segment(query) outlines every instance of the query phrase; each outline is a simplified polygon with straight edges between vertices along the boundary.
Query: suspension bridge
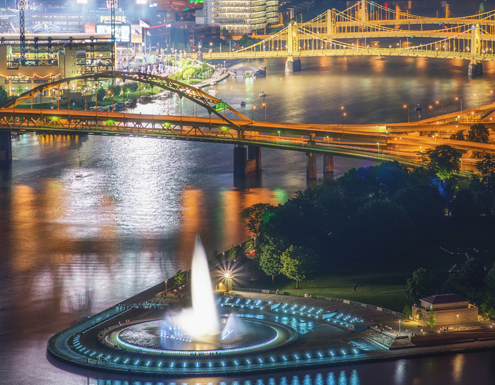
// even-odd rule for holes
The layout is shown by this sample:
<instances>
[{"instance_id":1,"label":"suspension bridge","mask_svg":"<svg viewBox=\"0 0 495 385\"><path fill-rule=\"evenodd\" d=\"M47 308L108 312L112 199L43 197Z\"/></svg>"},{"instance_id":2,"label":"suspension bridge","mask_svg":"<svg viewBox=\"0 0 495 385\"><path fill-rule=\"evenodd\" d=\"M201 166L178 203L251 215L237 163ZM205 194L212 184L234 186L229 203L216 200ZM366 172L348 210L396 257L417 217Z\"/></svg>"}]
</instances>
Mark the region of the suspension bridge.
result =
<instances>
[{"instance_id":1,"label":"suspension bridge","mask_svg":"<svg viewBox=\"0 0 495 385\"><path fill-rule=\"evenodd\" d=\"M463 17L449 17L449 11L447 6L445 17L426 17L413 15L408 12L403 12L398 5L393 9L387 8L369 0L361 0L344 11L328 10L310 21L302 23L292 22L286 27L273 35L263 35L263 40L251 46L225 52L202 52L195 55L204 59L213 60L270 58L286 57L286 72L301 70L300 57L337 56L392 56L458 59L469 60L469 75L482 75L482 62L495 60L494 48L495 28L495 11ZM383 39L378 42L373 39Z\"/></svg>"},{"instance_id":2,"label":"suspension bridge","mask_svg":"<svg viewBox=\"0 0 495 385\"><path fill-rule=\"evenodd\" d=\"M422 164L422 152L439 144L447 144L466 151L481 151L495 153L495 145L490 143L478 143L447 139L451 133L468 128L474 123L482 122L491 128L495 128L495 103L477 108L408 123L366 124L312 124L256 121L248 118L221 100L193 87L167 78L147 74L112 71L69 78L43 84L8 100L0 106L0 162L8 163L12 160L11 133L35 132L40 135L103 135L153 138L230 144L234 146L234 176L242 177L252 171L261 170L261 147L269 147L306 153L308 179L316 179L316 157L323 156L324 175L333 172L333 155L383 161L394 160L410 165ZM177 115L138 114L134 112L94 111L83 109L70 109L70 84L79 81L99 82L105 79L113 79L120 84L127 82L139 82L173 92L181 99L187 99L206 110L207 114ZM44 95L55 108L29 108L29 101ZM61 100L60 88L69 90L66 98Z\"/></svg>"}]
</instances>

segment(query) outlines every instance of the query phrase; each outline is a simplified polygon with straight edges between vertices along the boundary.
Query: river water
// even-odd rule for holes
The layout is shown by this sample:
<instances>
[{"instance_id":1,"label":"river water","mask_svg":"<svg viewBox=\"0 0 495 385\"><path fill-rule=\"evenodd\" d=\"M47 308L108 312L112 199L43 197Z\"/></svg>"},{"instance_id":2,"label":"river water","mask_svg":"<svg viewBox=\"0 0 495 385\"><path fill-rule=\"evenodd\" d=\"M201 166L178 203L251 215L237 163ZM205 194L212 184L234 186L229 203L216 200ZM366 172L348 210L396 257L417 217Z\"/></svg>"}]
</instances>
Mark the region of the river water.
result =
<instances>
[{"instance_id":1,"label":"river water","mask_svg":"<svg viewBox=\"0 0 495 385\"><path fill-rule=\"evenodd\" d=\"M263 149L263 170L261 178L251 178L243 187L233 186L233 146L141 138L45 136L23 135L13 142L14 161L11 169L0 172L0 384L81 384L170 383L166 381L114 378L105 374L74 374L51 365L46 358L46 342L50 336L85 316L102 310L173 275L177 269L188 269L196 233L200 234L209 255L246 240L247 234L238 217L240 210L258 202L277 204L285 202L294 192L306 188L304 153ZM410 119L416 119L414 107L419 102L425 114L453 111L461 106L454 97L462 98L464 109L493 101L490 82L495 72L495 64L485 64L485 76L474 80L467 78L467 63L459 61L389 58L303 58L303 72L285 76L283 60L269 60L266 79L228 80L217 85L218 96L257 121L265 118L261 102L266 102L267 120L315 123L341 123L343 105L348 123L407 121L406 104L410 106ZM495 383L494 353L488 352L360 365L264 376L253 375L240 378L184 379L175 383L279 385L322 384L468 384L475 380L478 385ZM193 112L193 105L172 98L136 108L141 112L164 113ZM375 164L369 161L335 158L336 177L350 168ZM259 90L264 90L268 96L260 101ZM240 108L240 101L246 101L246 107ZM433 103L435 110L424 108ZM242 63L256 66L261 62Z\"/></svg>"}]
</instances>

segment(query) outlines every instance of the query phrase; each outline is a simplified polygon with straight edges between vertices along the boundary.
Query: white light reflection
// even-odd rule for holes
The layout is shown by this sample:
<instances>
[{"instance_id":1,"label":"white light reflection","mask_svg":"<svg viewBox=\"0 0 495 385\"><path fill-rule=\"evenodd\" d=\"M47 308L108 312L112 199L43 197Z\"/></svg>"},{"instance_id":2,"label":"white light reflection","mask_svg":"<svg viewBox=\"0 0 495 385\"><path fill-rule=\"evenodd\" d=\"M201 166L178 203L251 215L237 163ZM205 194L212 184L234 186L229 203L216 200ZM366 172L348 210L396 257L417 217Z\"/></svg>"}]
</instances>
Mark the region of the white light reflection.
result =
<instances>
[{"instance_id":1,"label":"white light reflection","mask_svg":"<svg viewBox=\"0 0 495 385\"><path fill-rule=\"evenodd\" d=\"M400 385L405 383L406 375L406 360L399 360L395 362L395 371L394 375L396 384Z\"/></svg>"}]
</instances>

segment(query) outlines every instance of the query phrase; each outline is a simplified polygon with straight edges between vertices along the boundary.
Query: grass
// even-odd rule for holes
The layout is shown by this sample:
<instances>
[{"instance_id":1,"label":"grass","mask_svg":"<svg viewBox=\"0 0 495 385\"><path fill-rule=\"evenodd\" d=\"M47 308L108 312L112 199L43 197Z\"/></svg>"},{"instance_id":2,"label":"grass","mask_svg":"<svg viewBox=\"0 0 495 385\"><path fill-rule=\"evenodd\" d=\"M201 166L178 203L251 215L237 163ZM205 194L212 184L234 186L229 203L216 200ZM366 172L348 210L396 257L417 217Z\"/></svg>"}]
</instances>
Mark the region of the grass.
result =
<instances>
[{"instance_id":1,"label":"grass","mask_svg":"<svg viewBox=\"0 0 495 385\"><path fill-rule=\"evenodd\" d=\"M465 253L480 260L489 269L495 261L495 244L492 239L495 228L492 224L453 229L437 240L415 250L408 256L397 256L394 262L366 264L359 264L337 267L327 274L321 275L312 280L300 281L300 290L294 290L295 283L281 276L275 277L275 285L271 285L271 280L266 281L264 287L274 290L279 288L281 293L288 292L301 295L308 293L315 295L352 300L401 311L406 303L411 305L411 301L405 296L406 282L417 268L423 267L433 271L441 283L447 278L449 269L455 264L459 266L467 260ZM440 247L449 251L443 251Z\"/></svg>"}]
</instances>

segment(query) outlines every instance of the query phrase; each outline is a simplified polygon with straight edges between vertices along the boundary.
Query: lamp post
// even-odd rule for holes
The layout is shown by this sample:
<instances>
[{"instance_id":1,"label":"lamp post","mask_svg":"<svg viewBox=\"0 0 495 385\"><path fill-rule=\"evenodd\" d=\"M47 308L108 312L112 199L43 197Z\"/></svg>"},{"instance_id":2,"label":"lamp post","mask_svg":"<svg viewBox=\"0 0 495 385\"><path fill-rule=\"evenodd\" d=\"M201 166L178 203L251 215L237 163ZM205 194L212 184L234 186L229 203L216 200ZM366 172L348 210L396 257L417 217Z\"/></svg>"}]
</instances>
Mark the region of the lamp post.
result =
<instances>
[{"instance_id":1,"label":"lamp post","mask_svg":"<svg viewBox=\"0 0 495 385\"><path fill-rule=\"evenodd\" d=\"M342 124L344 124L344 118L345 118L347 114L345 111L342 115Z\"/></svg>"},{"instance_id":2,"label":"lamp post","mask_svg":"<svg viewBox=\"0 0 495 385\"><path fill-rule=\"evenodd\" d=\"M456 314L457 318L457 329L459 329L459 323L458 325L459 318L459 314Z\"/></svg>"},{"instance_id":3,"label":"lamp post","mask_svg":"<svg viewBox=\"0 0 495 385\"><path fill-rule=\"evenodd\" d=\"M252 122L254 125L254 111L256 108L256 106L253 106L252 109Z\"/></svg>"},{"instance_id":4,"label":"lamp post","mask_svg":"<svg viewBox=\"0 0 495 385\"><path fill-rule=\"evenodd\" d=\"M434 107L433 105L429 105L429 109L432 110L432 117L434 117L435 116Z\"/></svg>"},{"instance_id":5,"label":"lamp post","mask_svg":"<svg viewBox=\"0 0 495 385\"><path fill-rule=\"evenodd\" d=\"M262 107L264 108L265 120L266 123L266 103L262 103Z\"/></svg>"},{"instance_id":6,"label":"lamp post","mask_svg":"<svg viewBox=\"0 0 495 385\"><path fill-rule=\"evenodd\" d=\"M165 297L167 295L168 287L167 288L168 283L168 279L167 279L163 282L165 282Z\"/></svg>"},{"instance_id":7,"label":"lamp post","mask_svg":"<svg viewBox=\"0 0 495 385\"><path fill-rule=\"evenodd\" d=\"M458 97L455 98L456 101L460 101L460 111L462 115L462 109L463 111L462 104L462 99L461 99Z\"/></svg>"},{"instance_id":8,"label":"lamp post","mask_svg":"<svg viewBox=\"0 0 495 385\"><path fill-rule=\"evenodd\" d=\"M405 109L407 109L408 119L408 124L410 121L410 115L408 105L404 104L403 107Z\"/></svg>"},{"instance_id":9,"label":"lamp post","mask_svg":"<svg viewBox=\"0 0 495 385\"><path fill-rule=\"evenodd\" d=\"M438 100L434 102L436 103L434 104L438 104L436 105L440 104L441 108L441 113L443 116L443 104L439 101Z\"/></svg>"},{"instance_id":10,"label":"lamp post","mask_svg":"<svg viewBox=\"0 0 495 385\"><path fill-rule=\"evenodd\" d=\"M230 272L226 272L224 275L225 280L226 284L226 290L227 294L229 290L229 281L231 281L232 277L233 277Z\"/></svg>"},{"instance_id":11,"label":"lamp post","mask_svg":"<svg viewBox=\"0 0 495 385\"><path fill-rule=\"evenodd\" d=\"M399 335L401 332L401 319L399 319Z\"/></svg>"}]
</instances>

